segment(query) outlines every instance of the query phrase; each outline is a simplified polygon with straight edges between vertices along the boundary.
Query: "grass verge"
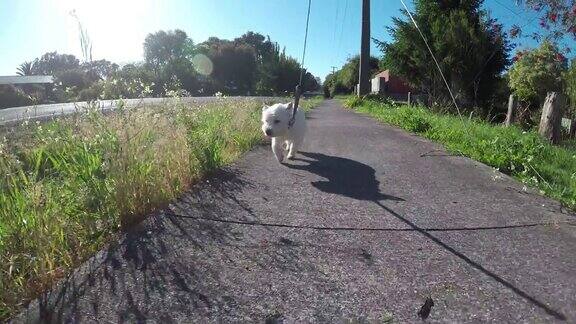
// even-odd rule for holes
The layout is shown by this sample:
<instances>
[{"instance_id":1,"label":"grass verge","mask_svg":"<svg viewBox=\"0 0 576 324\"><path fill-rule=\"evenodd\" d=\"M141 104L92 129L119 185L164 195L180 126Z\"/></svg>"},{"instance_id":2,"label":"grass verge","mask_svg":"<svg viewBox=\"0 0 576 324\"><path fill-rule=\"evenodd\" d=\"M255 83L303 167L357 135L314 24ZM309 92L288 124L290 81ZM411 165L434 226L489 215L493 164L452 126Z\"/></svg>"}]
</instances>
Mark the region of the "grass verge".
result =
<instances>
[{"instance_id":1,"label":"grass verge","mask_svg":"<svg viewBox=\"0 0 576 324\"><path fill-rule=\"evenodd\" d=\"M164 206L207 173L232 161L261 141L260 116L262 103L258 101L221 99L213 103L191 106L175 100L161 106L118 110L105 116L94 107L89 112L44 123L25 123L13 129L3 129L5 136L0 143L0 321L10 318L26 303L50 287L73 268L101 249L113 234L138 222L151 212ZM322 98L301 100L301 108L307 110L318 104Z\"/></svg>"},{"instance_id":2,"label":"grass verge","mask_svg":"<svg viewBox=\"0 0 576 324\"><path fill-rule=\"evenodd\" d=\"M506 128L477 119L459 118L454 116L442 115L434 113L424 107L412 107L404 105L388 104L372 100L362 100L354 97L350 97L344 100L347 107L371 116L382 122L398 126L404 129L444 145L449 151L463 155L493 167L504 173L512 176L527 185L538 188L541 193L558 200L571 209L576 210L576 150L574 145L554 146L547 143L534 132L525 132L515 127Z\"/></svg>"}]
</instances>

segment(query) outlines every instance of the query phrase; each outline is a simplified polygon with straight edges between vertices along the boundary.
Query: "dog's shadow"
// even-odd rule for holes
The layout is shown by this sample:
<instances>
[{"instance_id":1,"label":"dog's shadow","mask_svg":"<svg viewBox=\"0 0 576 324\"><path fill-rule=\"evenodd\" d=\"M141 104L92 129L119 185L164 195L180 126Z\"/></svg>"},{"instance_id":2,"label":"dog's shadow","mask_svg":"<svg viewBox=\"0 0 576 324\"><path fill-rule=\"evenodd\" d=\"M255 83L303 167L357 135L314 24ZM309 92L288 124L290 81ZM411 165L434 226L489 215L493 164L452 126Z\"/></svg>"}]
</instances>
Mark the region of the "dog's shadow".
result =
<instances>
[{"instance_id":1,"label":"dog's shadow","mask_svg":"<svg viewBox=\"0 0 576 324\"><path fill-rule=\"evenodd\" d=\"M331 156L319 153L299 152L299 154L307 158L294 158L293 161L307 163L305 164L285 164L288 168L307 171L322 177L327 180L311 182L314 187L323 192L336 194L359 200L363 200L378 201L382 200L405 201L401 198L384 194L380 192L379 183L375 176L375 170L371 167L365 164L346 158Z\"/></svg>"},{"instance_id":2,"label":"dog's shadow","mask_svg":"<svg viewBox=\"0 0 576 324\"><path fill-rule=\"evenodd\" d=\"M323 154L300 152L306 159L298 158L293 160L298 164L285 164L288 168L307 171L322 177L327 180L311 182L314 187L324 192L341 195L355 199L373 202L388 214L407 225L408 229L419 233L433 242L445 251L455 256L470 266L507 288L517 295L543 310L557 319L562 321L566 321L566 316L535 297L529 294L485 267L481 264L476 262L466 255L443 241L438 237L431 233L432 230L420 227L413 221L383 204L381 200L404 201L404 199L380 193L379 182L375 176L375 170L369 166L359 162L345 158L329 156ZM470 228L474 230L480 230L483 228ZM466 230L464 229L451 229L455 230Z\"/></svg>"}]
</instances>

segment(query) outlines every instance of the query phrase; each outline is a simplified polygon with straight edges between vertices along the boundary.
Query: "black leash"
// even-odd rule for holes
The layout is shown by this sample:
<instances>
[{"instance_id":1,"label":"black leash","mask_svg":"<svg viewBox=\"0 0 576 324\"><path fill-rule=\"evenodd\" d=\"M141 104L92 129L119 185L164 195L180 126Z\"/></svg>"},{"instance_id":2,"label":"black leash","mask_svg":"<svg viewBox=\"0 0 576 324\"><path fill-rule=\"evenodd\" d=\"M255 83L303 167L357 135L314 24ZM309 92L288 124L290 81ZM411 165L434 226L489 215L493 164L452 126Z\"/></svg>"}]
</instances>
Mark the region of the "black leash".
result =
<instances>
[{"instance_id":1,"label":"black leash","mask_svg":"<svg viewBox=\"0 0 576 324\"><path fill-rule=\"evenodd\" d=\"M406 228L381 228L359 227L346 227L306 225L293 224L271 223L256 221L248 221L224 219L209 217L179 214L171 210L166 210L162 213L167 216L195 220L237 225L254 226L275 228L285 228L309 230L340 231L358 231L381 232L412 232L421 230L427 232L456 232L494 230L499 230L523 228L552 226L550 225L561 224L568 226L576 226L576 223L568 222L546 223L532 223L511 225L499 226L469 227L441 228L432 227L415 229L410 227Z\"/></svg>"},{"instance_id":2,"label":"black leash","mask_svg":"<svg viewBox=\"0 0 576 324\"><path fill-rule=\"evenodd\" d=\"M299 83L295 88L293 110L292 116L288 123L289 128L293 126L295 122L295 119L299 103L301 92L301 87L303 82L304 72L305 72L304 65L305 56L306 52L309 23L311 4L311 0L308 0L308 6L306 24L304 43L302 56L301 63L301 70L300 74Z\"/></svg>"}]
</instances>

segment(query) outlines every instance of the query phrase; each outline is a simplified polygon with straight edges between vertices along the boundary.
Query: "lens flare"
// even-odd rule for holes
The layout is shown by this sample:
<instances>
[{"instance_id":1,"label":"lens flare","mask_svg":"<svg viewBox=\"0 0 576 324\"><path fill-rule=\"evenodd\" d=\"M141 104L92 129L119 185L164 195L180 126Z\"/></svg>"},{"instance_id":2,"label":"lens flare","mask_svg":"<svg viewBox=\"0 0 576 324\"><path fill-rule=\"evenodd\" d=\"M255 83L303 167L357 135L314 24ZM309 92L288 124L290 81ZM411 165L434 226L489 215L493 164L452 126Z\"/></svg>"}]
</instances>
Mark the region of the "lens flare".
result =
<instances>
[{"instance_id":1,"label":"lens flare","mask_svg":"<svg viewBox=\"0 0 576 324\"><path fill-rule=\"evenodd\" d=\"M192 59L192 63L197 72L203 75L207 76L211 74L213 70L213 65L210 59L206 55L202 54L196 54Z\"/></svg>"}]
</instances>

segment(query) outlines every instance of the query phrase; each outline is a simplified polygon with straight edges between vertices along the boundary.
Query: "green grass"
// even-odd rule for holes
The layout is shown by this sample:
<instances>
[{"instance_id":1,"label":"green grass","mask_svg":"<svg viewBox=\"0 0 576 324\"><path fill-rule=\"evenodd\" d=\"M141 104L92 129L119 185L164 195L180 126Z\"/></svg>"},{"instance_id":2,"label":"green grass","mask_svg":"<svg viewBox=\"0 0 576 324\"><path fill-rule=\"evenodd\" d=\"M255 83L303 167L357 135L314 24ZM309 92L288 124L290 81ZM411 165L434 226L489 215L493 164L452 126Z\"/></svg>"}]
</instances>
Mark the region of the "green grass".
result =
<instances>
[{"instance_id":1,"label":"green grass","mask_svg":"<svg viewBox=\"0 0 576 324\"><path fill-rule=\"evenodd\" d=\"M0 321L10 318L26 303L50 287L72 269L100 249L109 241L113 234L138 222L155 209L162 208L210 171L233 161L263 139L260 128L261 103L247 100L241 101L224 99L200 106L188 106L175 99L163 106L120 110L112 114L104 115L96 110L42 124L27 122L13 129L4 130L6 136L0 142ZM321 102L321 97L302 101L301 107L306 110Z\"/></svg>"},{"instance_id":2,"label":"green grass","mask_svg":"<svg viewBox=\"0 0 576 324\"><path fill-rule=\"evenodd\" d=\"M382 122L398 126L406 130L442 144L451 152L460 154L481 162L493 167L504 173L508 174L528 185L539 189L541 193L558 200L571 209L576 209L576 151L574 142L567 142L561 146L550 145L533 132L525 132L518 128L512 126L507 128L476 119L461 118L453 116L436 114L423 107L412 107L404 105L387 104L372 100L362 100L350 97L345 100L345 105L359 112L367 114Z\"/></svg>"}]
</instances>

